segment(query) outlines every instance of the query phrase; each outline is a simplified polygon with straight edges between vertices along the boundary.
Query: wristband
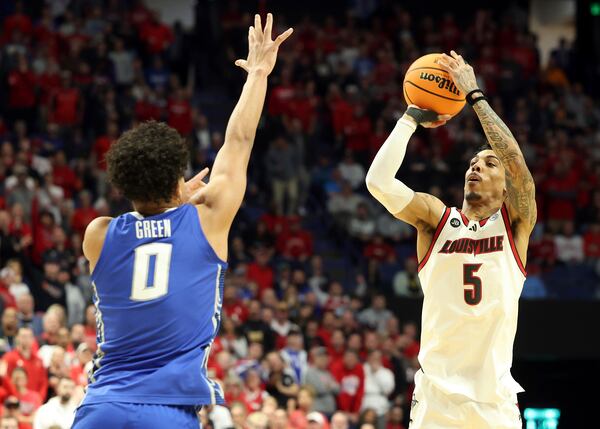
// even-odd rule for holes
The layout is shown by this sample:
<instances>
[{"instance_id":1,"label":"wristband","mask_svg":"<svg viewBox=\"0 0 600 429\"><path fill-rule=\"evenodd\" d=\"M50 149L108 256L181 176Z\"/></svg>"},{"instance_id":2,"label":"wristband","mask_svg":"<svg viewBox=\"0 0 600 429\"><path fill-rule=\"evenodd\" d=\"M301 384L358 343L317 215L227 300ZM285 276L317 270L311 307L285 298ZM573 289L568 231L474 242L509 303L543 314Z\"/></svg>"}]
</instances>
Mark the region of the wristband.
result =
<instances>
[{"instance_id":1,"label":"wristband","mask_svg":"<svg viewBox=\"0 0 600 429\"><path fill-rule=\"evenodd\" d=\"M435 111L420 109L412 106L407 108L406 114L410 116L414 119L417 124L420 124L424 122L434 122L439 120L438 115Z\"/></svg>"},{"instance_id":2,"label":"wristband","mask_svg":"<svg viewBox=\"0 0 600 429\"><path fill-rule=\"evenodd\" d=\"M487 102L488 98L485 95L482 90L478 89L476 89L471 91L467 94L465 98L467 102L470 106L472 106L477 102L482 100L486 100ZM473 93L474 95L476 93L481 93L481 95L477 97L473 97Z\"/></svg>"}]
</instances>

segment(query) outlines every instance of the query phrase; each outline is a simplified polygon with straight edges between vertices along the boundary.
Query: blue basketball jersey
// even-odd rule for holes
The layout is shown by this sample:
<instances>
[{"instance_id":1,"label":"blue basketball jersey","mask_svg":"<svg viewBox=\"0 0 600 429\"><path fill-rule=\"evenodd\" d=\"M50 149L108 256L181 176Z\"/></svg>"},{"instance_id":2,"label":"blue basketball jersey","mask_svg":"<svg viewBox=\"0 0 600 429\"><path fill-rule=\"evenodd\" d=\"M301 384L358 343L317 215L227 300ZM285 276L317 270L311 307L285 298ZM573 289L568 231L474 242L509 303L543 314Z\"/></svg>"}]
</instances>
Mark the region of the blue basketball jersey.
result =
<instances>
[{"instance_id":1,"label":"blue basketball jersey","mask_svg":"<svg viewBox=\"0 0 600 429\"><path fill-rule=\"evenodd\" d=\"M110 222L101 254L92 274L97 312L97 335L98 349L83 405L104 402L123 402L177 405L199 405L223 403L223 393L220 386L207 376L207 362L211 346L219 329L224 277L227 266L215 253L203 233L196 208L187 204L154 216L144 217L136 212L121 215Z\"/></svg>"}]
</instances>

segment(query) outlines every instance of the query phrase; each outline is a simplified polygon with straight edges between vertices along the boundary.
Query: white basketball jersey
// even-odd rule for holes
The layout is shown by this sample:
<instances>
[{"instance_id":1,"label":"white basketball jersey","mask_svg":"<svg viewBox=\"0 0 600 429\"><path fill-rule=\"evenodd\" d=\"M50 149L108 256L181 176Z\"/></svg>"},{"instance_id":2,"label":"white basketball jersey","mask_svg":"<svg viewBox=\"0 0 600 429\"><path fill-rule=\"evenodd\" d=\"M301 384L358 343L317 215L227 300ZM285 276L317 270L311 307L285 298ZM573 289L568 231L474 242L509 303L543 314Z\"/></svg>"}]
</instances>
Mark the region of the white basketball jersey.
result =
<instances>
[{"instance_id":1,"label":"white basketball jersey","mask_svg":"<svg viewBox=\"0 0 600 429\"><path fill-rule=\"evenodd\" d=\"M456 208L446 208L427 253L419 265L419 276L424 294L422 317L421 350L418 357L425 376L440 389L449 394L461 394L479 402L501 402L515 397L516 393L524 390L510 375L513 346L517 326L518 302L525 278L525 272L515 247L507 211L504 206L486 220L470 221Z\"/></svg>"}]
</instances>

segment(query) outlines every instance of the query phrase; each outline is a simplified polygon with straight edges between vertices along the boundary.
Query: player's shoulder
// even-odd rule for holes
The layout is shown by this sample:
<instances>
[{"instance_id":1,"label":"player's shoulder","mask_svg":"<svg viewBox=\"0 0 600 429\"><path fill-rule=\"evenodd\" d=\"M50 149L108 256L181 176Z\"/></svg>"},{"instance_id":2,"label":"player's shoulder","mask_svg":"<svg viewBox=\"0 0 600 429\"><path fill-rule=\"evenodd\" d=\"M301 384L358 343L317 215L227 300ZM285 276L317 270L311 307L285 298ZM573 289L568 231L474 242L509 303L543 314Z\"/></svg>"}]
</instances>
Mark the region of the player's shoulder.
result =
<instances>
[{"instance_id":1,"label":"player's shoulder","mask_svg":"<svg viewBox=\"0 0 600 429\"><path fill-rule=\"evenodd\" d=\"M89 223L85 231L83 239L83 252L87 259L91 261L97 259L98 256L102 248L108 227L113 217L102 216L96 218Z\"/></svg>"},{"instance_id":2,"label":"player's shoulder","mask_svg":"<svg viewBox=\"0 0 600 429\"><path fill-rule=\"evenodd\" d=\"M100 216L91 221L86 228L85 232L84 237L92 236L98 233L106 231L107 228L113 218L108 216Z\"/></svg>"}]
</instances>

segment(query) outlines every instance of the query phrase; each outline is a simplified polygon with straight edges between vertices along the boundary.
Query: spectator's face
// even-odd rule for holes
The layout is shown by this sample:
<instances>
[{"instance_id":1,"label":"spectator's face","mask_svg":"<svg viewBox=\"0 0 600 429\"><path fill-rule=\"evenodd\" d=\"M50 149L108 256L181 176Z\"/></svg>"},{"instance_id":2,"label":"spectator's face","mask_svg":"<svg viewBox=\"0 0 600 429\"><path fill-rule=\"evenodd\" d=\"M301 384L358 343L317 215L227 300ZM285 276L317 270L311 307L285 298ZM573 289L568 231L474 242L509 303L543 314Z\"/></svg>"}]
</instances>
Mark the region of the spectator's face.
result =
<instances>
[{"instance_id":1,"label":"spectator's face","mask_svg":"<svg viewBox=\"0 0 600 429\"><path fill-rule=\"evenodd\" d=\"M24 388L27 384L28 379L26 374L25 371L21 370L16 370L18 371L13 371L11 378L13 385L19 389L20 389Z\"/></svg>"},{"instance_id":2,"label":"spectator's face","mask_svg":"<svg viewBox=\"0 0 600 429\"><path fill-rule=\"evenodd\" d=\"M358 334L352 334L348 339L348 348L354 350L359 351L362 347L362 339L360 335Z\"/></svg>"},{"instance_id":3,"label":"spectator's face","mask_svg":"<svg viewBox=\"0 0 600 429\"><path fill-rule=\"evenodd\" d=\"M252 342L254 343L251 343L248 350L248 354L249 358L259 360L262 358L263 352L263 345L257 342Z\"/></svg>"},{"instance_id":4,"label":"spectator's face","mask_svg":"<svg viewBox=\"0 0 600 429\"><path fill-rule=\"evenodd\" d=\"M33 332L29 329L20 329L17 335L16 340L16 345L22 350L26 351L30 351L33 344L34 339Z\"/></svg>"},{"instance_id":5,"label":"spectator's face","mask_svg":"<svg viewBox=\"0 0 600 429\"><path fill-rule=\"evenodd\" d=\"M320 369L326 369L329 365L330 361L330 357L326 354L318 354L315 360L315 365Z\"/></svg>"},{"instance_id":6,"label":"spectator's face","mask_svg":"<svg viewBox=\"0 0 600 429\"><path fill-rule=\"evenodd\" d=\"M484 195L488 198L503 200L506 192L505 177L505 170L495 154L492 150L485 150L480 152L471 160L470 165L465 174L465 185L464 189L466 201L476 202L481 200ZM477 177L471 176L473 174L477 175Z\"/></svg>"},{"instance_id":7,"label":"spectator's face","mask_svg":"<svg viewBox=\"0 0 600 429\"><path fill-rule=\"evenodd\" d=\"M53 313L46 313L43 320L43 324L44 330L46 333L53 334L57 334L60 327L60 325L59 320L57 315Z\"/></svg>"},{"instance_id":8,"label":"spectator's face","mask_svg":"<svg viewBox=\"0 0 600 429\"><path fill-rule=\"evenodd\" d=\"M276 372L281 371L283 368L283 364L282 360L279 355L275 353L272 353L268 355L267 360L269 367L271 371Z\"/></svg>"},{"instance_id":9,"label":"spectator's face","mask_svg":"<svg viewBox=\"0 0 600 429\"><path fill-rule=\"evenodd\" d=\"M368 362L373 369L379 369L382 365L382 361L381 352L377 351L373 352L369 355Z\"/></svg>"},{"instance_id":10,"label":"spectator's face","mask_svg":"<svg viewBox=\"0 0 600 429\"><path fill-rule=\"evenodd\" d=\"M64 348L66 348L68 345L70 341L70 335L68 330L66 327L62 327L58 329L57 343L58 345Z\"/></svg>"},{"instance_id":11,"label":"spectator's face","mask_svg":"<svg viewBox=\"0 0 600 429\"><path fill-rule=\"evenodd\" d=\"M231 413L232 419L236 428L240 428L244 426L246 418L247 413L246 412L245 406L236 404L237 405L232 406L231 409Z\"/></svg>"},{"instance_id":12,"label":"spectator's face","mask_svg":"<svg viewBox=\"0 0 600 429\"><path fill-rule=\"evenodd\" d=\"M4 331L11 331L14 336L14 330L17 328L18 324L17 310L13 308L6 308L2 315L2 324Z\"/></svg>"},{"instance_id":13,"label":"spectator's face","mask_svg":"<svg viewBox=\"0 0 600 429\"><path fill-rule=\"evenodd\" d=\"M338 330L337 330L332 334L331 341L332 345L336 348L340 348L344 346L345 342L344 333Z\"/></svg>"},{"instance_id":14,"label":"spectator's face","mask_svg":"<svg viewBox=\"0 0 600 429\"><path fill-rule=\"evenodd\" d=\"M331 423L331 429L348 429L349 425L348 424L348 420L345 414L341 413L342 412L337 412L332 416Z\"/></svg>"},{"instance_id":15,"label":"spectator's face","mask_svg":"<svg viewBox=\"0 0 600 429\"><path fill-rule=\"evenodd\" d=\"M246 384L250 390L255 390L259 388L261 384L261 380L257 372L252 370L249 370L246 376Z\"/></svg>"},{"instance_id":16,"label":"spectator's face","mask_svg":"<svg viewBox=\"0 0 600 429\"><path fill-rule=\"evenodd\" d=\"M62 378L59 383L56 390L57 394L63 402L67 402L71 399L73 392L75 386L73 381L67 378Z\"/></svg>"},{"instance_id":17,"label":"spectator's face","mask_svg":"<svg viewBox=\"0 0 600 429\"><path fill-rule=\"evenodd\" d=\"M313 403L313 399L309 392L305 389L301 389L298 394L298 404L301 409L308 411L311 409Z\"/></svg>"},{"instance_id":18,"label":"spectator's face","mask_svg":"<svg viewBox=\"0 0 600 429\"><path fill-rule=\"evenodd\" d=\"M59 271L60 271L60 267L57 263L51 262L47 262L49 263L44 264L44 271L45 277L49 280L53 281L57 279Z\"/></svg>"},{"instance_id":19,"label":"spectator's face","mask_svg":"<svg viewBox=\"0 0 600 429\"><path fill-rule=\"evenodd\" d=\"M96 314L95 307L91 305L87 307L86 312L86 324L89 326L95 326L96 322Z\"/></svg>"},{"instance_id":20,"label":"spectator's face","mask_svg":"<svg viewBox=\"0 0 600 429\"><path fill-rule=\"evenodd\" d=\"M71 331L71 340L75 343L79 344L83 342L85 338L85 330L84 326L80 324L77 324L72 326Z\"/></svg>"},{"instance_id":21,"label":"spectator's face","mask_svg":"<svg viewBox=\"0 0 600 429\"><path fill-rule=\"evenodd\" d=\"M378 310L382 310L385 309L386 303L386 301L384 297L382 296L377 296L374 298L373 307Z\"/></svg>"},{"instance_id":22,"label":"spectator's face","mask_svg":"<svg viewBox=\"0 0 600 429\"><path fill-rule=\"evenodd\" d=\"M282 409L277 409L273 414L272 421L272 425L273 429L287 429L289 426L289 422L286 411Z\"/></svg>"},{"instance_id":23,"label":"spectator's face","mask_svg":"<svg viewBox=\"0 0 600 429\"><path fill-rule=\"evenodd\" d=\"M353 352L347 352L346 354L345 352L343 359L345 367L349 369L352 369L357 365L358 361L356 354Z\"/></svg>"},{"instance_id":24,"label":"spectator's face","mask_svg":"<svg viewBox=\"0 0 600 429\"><path fill-rule=\"evenodd\" d=\"M55 366L56 367L60 367L64 366L65 358L65 352L63 348L61 347L55 347L53 354L52 352L51 361L51 365Z\"/></svg>"}]
</instances>

